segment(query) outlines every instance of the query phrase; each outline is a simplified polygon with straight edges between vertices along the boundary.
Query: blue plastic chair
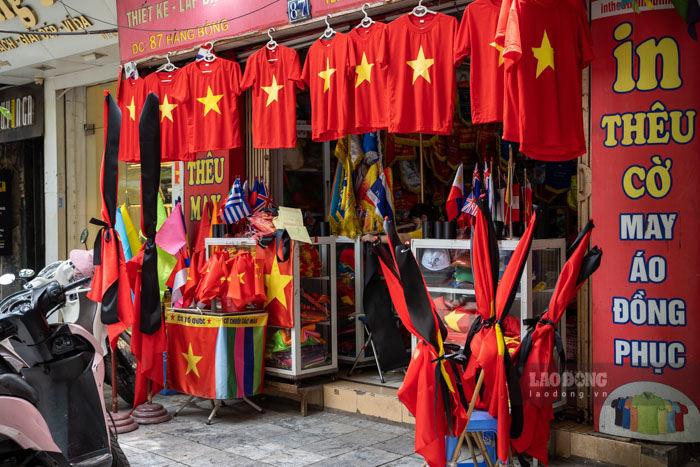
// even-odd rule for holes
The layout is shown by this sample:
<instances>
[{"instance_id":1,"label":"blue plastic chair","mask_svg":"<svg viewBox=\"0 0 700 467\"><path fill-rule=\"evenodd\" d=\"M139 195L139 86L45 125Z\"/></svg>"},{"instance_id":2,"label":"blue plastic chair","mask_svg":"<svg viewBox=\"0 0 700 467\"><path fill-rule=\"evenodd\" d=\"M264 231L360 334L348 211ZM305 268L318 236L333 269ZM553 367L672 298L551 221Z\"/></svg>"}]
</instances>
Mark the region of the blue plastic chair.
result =
<instances>
[{"instance_id":1,"label":"blue plastic chair","mask_svg":"<svg viewBox=\"0 0 700 467\"><path fill-rule=\"evenodd\" d=\"M486 447L487 453L495 466L497 457L496 450L496 443L497 421L494 417L490 416L487 411L474 410L468 423L467 431L481 433ZM448 463L450 462L458 443L458 437L447 437L446 438L446 459ZM458 467L485 467L488 465L485 459L475 463L475 460L456 463Z\"/></svg>"}]
</instances>

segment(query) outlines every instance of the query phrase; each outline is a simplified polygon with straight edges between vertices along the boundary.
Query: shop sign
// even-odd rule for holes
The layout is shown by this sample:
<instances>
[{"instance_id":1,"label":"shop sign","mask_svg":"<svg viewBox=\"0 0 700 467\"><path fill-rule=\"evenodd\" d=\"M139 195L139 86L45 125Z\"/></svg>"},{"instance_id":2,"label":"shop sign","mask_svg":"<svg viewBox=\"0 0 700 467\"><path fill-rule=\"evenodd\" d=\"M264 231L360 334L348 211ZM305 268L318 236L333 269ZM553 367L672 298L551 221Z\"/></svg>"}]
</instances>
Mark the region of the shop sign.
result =
<instances>
[{"instance_id":1,"label":"shop sign","mask_svg":"<svg viewBox=\"0 0 700 467\"><path fill-rule=\"evenodd\" d=\"M8 110L9 116L0 116L0 143L4 143L42 136L43 132L43 96L42 87L35 85L12 87L0 92L0 105Z\"/></svg>"},{"instance_id":2,"label":"shop sign","mask_svg":"<svg viewBox=\"0 0 700 467\"><path fill-rule=\"evenodd\" d=\"M700 385L698 380L700 357L700 238L700 179L700 138L697 134L700 97L697 87L700 77L700 42L691 39L686 25L669 0L653 0L653 10L640 0L641 14L635 14L631 8L617 9L618 2L602 0L592 2L592 30L596 56L591 68L592 215L596 224L592 241L604 250L603 263L592 279L593 317L593 372L606 374L606 388L593 388L596 428L602 432L620 436L666 442L697 442L700 438Z\"/></svg>"},{"instance_id":3,"label":"shop sign","mask_svg":"<svg viewBox=\"0 0 700 467\"><path fill-rule=\"evenodd\" d=\"M317 17L363 5L363 0L279 0L240 0L232 1L210 0L163 0L152 2L143 2L143 0L124 0L117 2L117 13L119 32L120 55L122 63L154 55L161 55L169 51L190 49L204 42L224 38L234 37L246 33L265 30L270 27L278 27L291 22L301 21L310 17L311 11Z\"/></svg>"},{"instance_id":4,"label":"shop sign","mask_svg":"<svg viewBox=\"0 0 700 467\"><path fill-rule=\"evenodd\" d=\"M0 0L0 29L7 31L18 31L11 33L0 33L0 71L6 71L45 62L65 56L84 52L116 43L116 33L108 33L90 36L90 40L77 36L59 36L58 33L75 32L101 28L95 18L114 22L114 2L102 0L75 0L65 4L56 0ZM48 34L29 34L30 31Z\"/></svg>"},{"instance_id":5,"label":"shop sign","mask_svg":"<svg viewBox=\"0 0 700 467\"><path fill-rule=\"evenodd\" d=\"M0 256L8 256L12 254L12 228L11 205L11 193L10 188L12 185L12 178L13 174L11 170L0 170Z\"/></svg>"},{"instance_id":6,"label":"shop sign","mask_svg":"<svg viewBox=\"0 0 700 467\"><path fill-rule=\"evenodd\" d=\"M194 235L197 223L200 221L205 203L210 202L209 206L215 205L217 210L222 197L226 194L230 186L229 180L228 151L210 151L197 153L196 161L184 163L184 179L185 191L183 204L187 230L190 241L194 241Z\"/></svg>"}]
</instances>

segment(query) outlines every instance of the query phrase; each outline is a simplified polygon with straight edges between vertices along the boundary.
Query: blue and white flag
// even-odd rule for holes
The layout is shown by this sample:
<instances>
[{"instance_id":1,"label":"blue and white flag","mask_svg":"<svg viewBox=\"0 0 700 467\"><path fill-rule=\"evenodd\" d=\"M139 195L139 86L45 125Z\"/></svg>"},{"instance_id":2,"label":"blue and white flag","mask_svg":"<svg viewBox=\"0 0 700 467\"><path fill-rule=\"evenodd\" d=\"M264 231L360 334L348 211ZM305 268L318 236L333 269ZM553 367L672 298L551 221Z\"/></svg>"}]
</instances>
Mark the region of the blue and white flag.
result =
<instances>
[{"instance_id":1,"label":"blue and white flag","mask_svg":"<svg viewBox=\"0 0 700 467\"><path fill-rule=\"evenodd\" d=\"M393 223L394 219L394 212L391 188L387 176L387 169L381 173L377 179L367 192L366 196L375 207L375 212L383 219L388 217Z\"/></svg>"},{"instance_id":2,"label":"blue and white flag","mask_svg":"<svg viewBox=\"0 0 700 467\"><path fill-rule=\"evenodd\" d=\"M227 224L233 224L252 214L251 209L246 198L246 196L241 186L240 178L236 178L229 195L223 211L223 217Z\"/></svg>"}]
</instances>

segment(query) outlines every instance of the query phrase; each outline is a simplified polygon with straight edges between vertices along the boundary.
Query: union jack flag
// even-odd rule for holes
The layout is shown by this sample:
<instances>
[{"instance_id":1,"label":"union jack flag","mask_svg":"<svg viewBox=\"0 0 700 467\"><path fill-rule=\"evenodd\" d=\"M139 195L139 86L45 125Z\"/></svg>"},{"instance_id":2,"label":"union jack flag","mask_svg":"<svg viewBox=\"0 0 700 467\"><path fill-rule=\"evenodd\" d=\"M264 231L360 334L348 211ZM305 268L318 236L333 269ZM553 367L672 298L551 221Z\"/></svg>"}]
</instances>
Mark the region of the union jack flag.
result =
<instances>
[{"instance_id":1,"label":"union jack flag","mask_svg":"<svg viewBox=\"0 0 700 467\"><path fill-rule=\"evenodd\" d=\"M258 212L268 208L274 205L266 185L264 181L257 181L256 179L257 194L255 198L255 202L253 206L253 212Z\"/></svg>"},{"instance_id":2,"label":"union jack flag","mask_svg":"<svg viewBox=\"0 0 700 467\"><path fill-rule=\"evenodd\" d=\"M476 198L472 191L467 198L461 211L469 214L475 217L478 211L478 206L476 202Z\"/></svg>"}]
</instances>

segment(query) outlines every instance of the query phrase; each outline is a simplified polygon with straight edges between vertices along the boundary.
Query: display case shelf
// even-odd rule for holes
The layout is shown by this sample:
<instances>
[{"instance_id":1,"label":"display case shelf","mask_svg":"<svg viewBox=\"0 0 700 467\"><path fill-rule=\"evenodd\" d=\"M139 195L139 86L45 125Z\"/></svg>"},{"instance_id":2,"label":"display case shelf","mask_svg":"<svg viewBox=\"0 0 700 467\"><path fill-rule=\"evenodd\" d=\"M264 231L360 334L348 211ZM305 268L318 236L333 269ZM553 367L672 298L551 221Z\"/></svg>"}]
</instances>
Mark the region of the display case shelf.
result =
<instances>
[{"instance_id":1,"label":"display case shelf","mask_svg":"<svg viewBox=\"0 0 700 467\"><path fill-rule=\"evenodd\" d=\"M317 250L320 263L320 275L313 277L302 277L300 273L300 250L304 244L295 241L292 251L293 297L293 318L294 326L290 328L268 325L265 370L266 374L296 380L323 374L336 373L338 365L337 336L335 249L335 239L331 237L314 237L309 247ZM319 321L302 319L302 288L308 293L316 293L328 297L330 319ZM205 242L208 257L211 247L224 246L255 250L256 244L254 240L243 238L208 238ZM280 352L268 352L268 347L275 332L285 330L286 328L290 342L288 350ZM301 340L311 329L305 327L311 325L315 328L311 331L318 337L309 338L317 343L309 345Z\"/></svg>"}]
</instances>

